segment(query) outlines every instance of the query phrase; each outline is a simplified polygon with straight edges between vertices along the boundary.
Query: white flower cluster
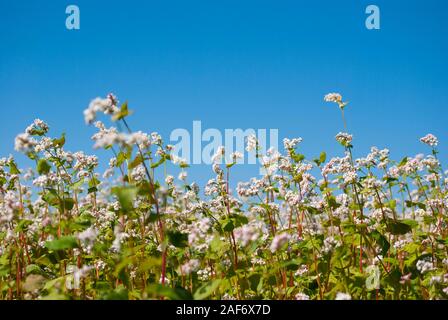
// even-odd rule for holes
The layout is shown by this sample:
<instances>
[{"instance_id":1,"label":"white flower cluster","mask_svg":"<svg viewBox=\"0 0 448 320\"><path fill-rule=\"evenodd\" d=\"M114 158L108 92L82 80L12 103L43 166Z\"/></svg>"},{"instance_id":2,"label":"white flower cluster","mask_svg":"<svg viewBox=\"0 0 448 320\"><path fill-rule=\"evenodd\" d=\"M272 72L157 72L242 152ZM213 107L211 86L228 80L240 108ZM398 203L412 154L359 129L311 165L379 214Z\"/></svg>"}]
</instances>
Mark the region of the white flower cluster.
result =
<instances>
[{"instance_id":1,"label":"white flower cluster","mask_svg":"<svg viewBox=\"0 0 448 320\"><path fill-rule=\"evenodd\" d=\"M287 233L282 233L274 237L270 246L270 251L273 253L277 252L280 249L288 243L291 238L291 236Z\"/></svg>"},{"instance_id":2,"label":"white flower cluster","mask_svg":"<svg viewBox=\"0 0 448 320\"><path fill-rule=\"evenodd\" d=\"M119 110L117 106L117 102L116 98L113 94L109 94L105 99L98 97L92 100L89 105L87 109L84 111L84 115L86 124L90 124L94 122L96 118L96 113L101 112L108 115L112 115L118 112Z\"/></svg>"},{"instance_id":3,"label":"white flower cluster","mask_svg":"<svg viewBox=\"0 0 448 320\"><path fill-rule=\"evenodd\" d=\"M434 147L438 145L438 141L437 137L432 134L427 134L427 135L421 138L420 141L423 143L428 145L429 146Z\"/></svg>"}]
</instances>

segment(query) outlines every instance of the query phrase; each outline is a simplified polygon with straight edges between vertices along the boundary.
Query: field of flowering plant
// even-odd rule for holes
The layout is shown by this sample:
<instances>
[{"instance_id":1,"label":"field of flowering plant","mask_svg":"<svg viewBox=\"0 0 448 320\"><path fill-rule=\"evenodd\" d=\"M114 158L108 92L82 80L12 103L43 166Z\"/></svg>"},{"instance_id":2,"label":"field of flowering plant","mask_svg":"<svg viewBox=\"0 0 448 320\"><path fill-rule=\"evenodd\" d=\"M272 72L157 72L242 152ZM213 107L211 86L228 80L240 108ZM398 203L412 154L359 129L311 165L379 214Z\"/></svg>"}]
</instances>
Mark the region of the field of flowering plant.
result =
<instances>
[{"instance_id":1,"label":"field of flowering plant","mask_svg":"<svg viewBox=\"0 0 448 320\"><path fill-rule=\"evenodd\" d=\"M284 139L284 151L262 150L255 136L248 136L246 151L255 153L264 170L264 175L239 184L234 191L230 187L231 170L242 154L230 154L231 162L222 163L226 150L219 147L213 158L213 175L204 187L188 180L186 162L172 154L173 146L166 145L157 133L148 134L131 130L127 103L119 104L115 96L110 94L105 98L95 98L84 112L86 123L99 129L92 138L95 148L109 150L111 157L108 170L100 173L98 156L64 150L65 137L50 137L49 126L39 118L15 138L15 149L27 155L35 164L35 169L21 170L13 156L0 159L0 299L277 299L281 300L336 299L448 299L448 180L437 155L437 138L430 133L421 139L429 154L395 160L389 159L389 150L372 147L371 152L362 158L354 159L352 135L346 132L337 133L335 142L341 145L341 156L329 158L324 151L318 157L309 159L299 152L302 139ZM347 132L344 114L347 105L339 94L330 93L324 99L341 110L344 128ZM111 116L111 127L96 120L98 112ZM175 178L166 172L169 162L181 173Z\"/></svg>"}]
</instances>

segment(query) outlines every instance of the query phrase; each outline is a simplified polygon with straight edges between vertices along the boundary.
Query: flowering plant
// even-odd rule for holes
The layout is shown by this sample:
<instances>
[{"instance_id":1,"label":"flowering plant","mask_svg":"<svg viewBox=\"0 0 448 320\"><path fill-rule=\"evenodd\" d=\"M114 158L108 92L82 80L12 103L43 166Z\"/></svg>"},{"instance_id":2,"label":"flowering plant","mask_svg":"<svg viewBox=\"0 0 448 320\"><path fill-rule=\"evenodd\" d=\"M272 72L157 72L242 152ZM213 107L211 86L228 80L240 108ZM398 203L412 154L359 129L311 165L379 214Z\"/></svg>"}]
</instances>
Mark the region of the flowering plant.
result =
<instances>
[{"instance_id":1,"label":"flowering plant","mask_svg":"<svg viewBox=\"0 0 448 320\"><path fill-rule=\"evenodd\" d=\"M95 125L98 130L93 136L94 146L111 152L109 168L100 176L98 157L80 152L70 152L65 149L65 136L55 138L49 137L49 126L39 118L15 139L15 149L25 154L36 163L35 169L21 170L13 156L0 159L0 299L367 299L448 299L448 252L447 248L448 180L437 157L438 138L429 134L420 140L430 148L431 154L403 158L400 162L390 159L389 150L372 147L369 155L356 159L352 156L353 136L345 131L335 136L344 149L343 156L328 159L324 151L316 159L308 159L298 151L302 138L284 139L284 154L276 150L261 150L255 136L248 137L247 152L256 152L265 173L262 177L239 183L234 191L230 187L230 171L241 154L232 154L233 163L219 164L227 150L219 148L213 158L213 176L203 188L188 181L187 163L172 154L172 146L166 145L158 133L133 132L127 122L131 113L126 102L120 105L116 97L110 93L105 99L95 98L84 113L86 123ZM326 95L325 100L336 103L342 112L345 127L344 109L347 104L339 93ZM98 112L109 115L116 126L111 128L96 120ZM178 180L165 172L169 161L179 168ZM379 270L375 286L367 286L372 266Z\"/></svg>"}]
</instances>

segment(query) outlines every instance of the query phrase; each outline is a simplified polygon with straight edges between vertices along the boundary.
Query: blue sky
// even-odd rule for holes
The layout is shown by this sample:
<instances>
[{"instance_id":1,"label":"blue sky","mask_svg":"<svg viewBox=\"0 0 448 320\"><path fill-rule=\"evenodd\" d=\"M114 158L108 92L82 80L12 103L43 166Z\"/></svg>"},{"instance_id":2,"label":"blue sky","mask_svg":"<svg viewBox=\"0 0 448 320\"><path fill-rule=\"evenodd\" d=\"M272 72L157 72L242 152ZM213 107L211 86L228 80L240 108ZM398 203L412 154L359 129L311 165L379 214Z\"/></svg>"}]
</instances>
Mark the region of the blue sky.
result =
<instances>
[{"instance_id":1,"label":"blue sky","mask_svg":"<svg viewBox=\"0 0 448 320\"><path fill-rule=\"evenodd\" d=\"M439 137L441 158L446 159L448 152L448 133L446 129L448 92L448 25L446 21L448 3L442 0L408 1L391 0L351 1L233 1L78 1L0 1L0 97L2 114L0 129L0 153L3 157L13 152L13 138L38 116L48 122L55 136L66 131L68 138L67 149L94 152L90 138L94 130L85 126L82 112L92 98L114 92L122 101L127 100L136 114L129 120L133 128L146 131L159 131L167 140L172 129L183 128L191 130L193 120L201 120L203 128L269 128L279 129L280 137L303 137L302 151L311 159L325 149L329 155L339 155L343 152L334 140L335 134L342 130L339 109L322 101L327 92L340 92L351 104L346 108L349 131L354 134L355 155L365 155L373 145L390 148L392 157L400 159L404 156L429 151L417 139L429 132ZM78 5L81 12L81 30L71 32L65 28L65 7L70 4ZM381 8L381 30L366 30L365 25L365 7L374 3ZM212 174L210 167L198 165L191 168L190 175L193 179L204 180ZM258 172L254 166L235 167L234 179L246 179ZM106 154L101 154L102 161L107 162Z\"/></svg>"}]
</instances>

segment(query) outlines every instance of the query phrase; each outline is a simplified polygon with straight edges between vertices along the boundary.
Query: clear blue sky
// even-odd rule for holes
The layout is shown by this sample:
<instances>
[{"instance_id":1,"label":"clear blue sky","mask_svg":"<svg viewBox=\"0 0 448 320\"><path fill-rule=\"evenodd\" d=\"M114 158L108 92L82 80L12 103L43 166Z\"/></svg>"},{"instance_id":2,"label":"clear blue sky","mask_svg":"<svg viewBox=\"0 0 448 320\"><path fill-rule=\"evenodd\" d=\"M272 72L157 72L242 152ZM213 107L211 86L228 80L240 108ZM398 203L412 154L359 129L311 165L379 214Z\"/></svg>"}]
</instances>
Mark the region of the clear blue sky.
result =
<instances>
[{"instance_id":1,"label":"clear blue sky","mask_svg":"<svg viewBox=\"0 0 448 320\"><path fill-rule=\"evenodd\" d=\"M68 138L67 148L73 151L80 149L93 152L90 137L95 130L85 127L82 112L92 98L114 92L122 100L128 100L136 114L129 120L134 128L149 131L159 131L166 139L174 128L191 128L193 120L201 120L204 128L277 128L281 137L303 137L302 151L310 158L325 150L333 156L343 152L333 139L341 129L340 113L336 107L323 102L324 93L339 91L350 103L347 112L349 131L354 134L355 155L365 155L371 146L388 147L395 158L428 151L417 139L429 132L439 136L441 156L445 164L448 153L448 133L446 129L448 114L448 2L443 0L400 1L396 0L316 1L244 1L240 0L216 1L98 1L76 0L71 2L61 1L0 1L0 96L1 100L0 154L5 156L13 152L13 139L37 116L49 123L55 136L66 131ZM65 7L70 4L77 4L81 11L81 31L68 31L65 27ZM368 31L365 27L365 7L374 3L381 8L381 30ZM196 166L190 170L190 176L201 180L212 174L208 167ZM247 178L257 172L253 166L240 166L236 171L236 178Z\"/></svg>"}]
</instances>

